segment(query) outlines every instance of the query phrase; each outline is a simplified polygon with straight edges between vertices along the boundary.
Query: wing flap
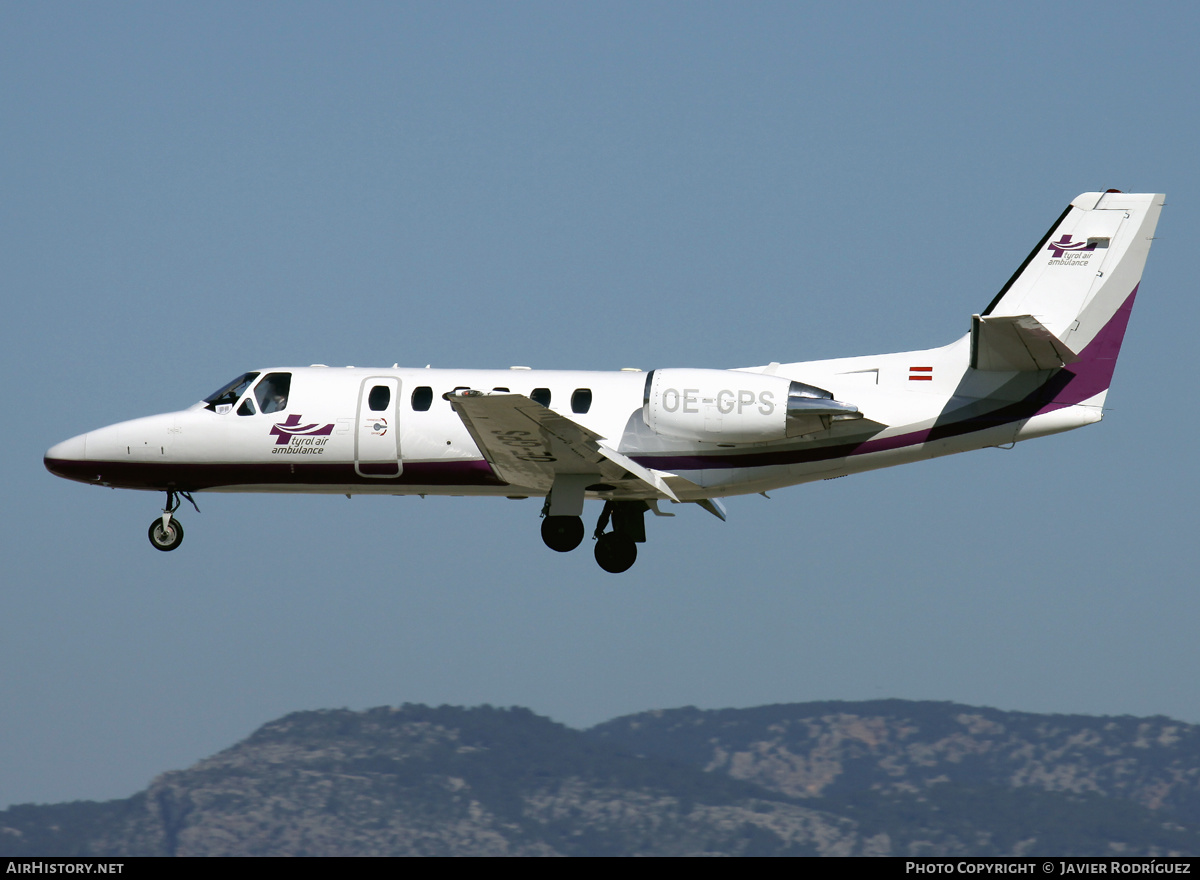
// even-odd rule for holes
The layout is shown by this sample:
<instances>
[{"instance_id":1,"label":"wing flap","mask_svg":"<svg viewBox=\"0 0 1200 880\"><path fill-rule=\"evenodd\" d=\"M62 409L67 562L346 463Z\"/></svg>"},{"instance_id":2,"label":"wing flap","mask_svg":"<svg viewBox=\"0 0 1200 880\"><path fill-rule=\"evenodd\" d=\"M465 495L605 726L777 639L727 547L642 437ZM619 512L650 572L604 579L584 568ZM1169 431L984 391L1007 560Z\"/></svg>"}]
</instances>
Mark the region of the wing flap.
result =
<instances>
[{"instance_id":1,"label":"wing flap","mask_svg":"<svg viewBox=\"0 0 1200 880\"><path fill-rule=\"evenodd\" d=\"M661 472L646 468L620 453L600 443L596 449L600 454L613 463L652 486L660 493L676 503L679 499L669 486Z\"/></svg>"}]
</instances>

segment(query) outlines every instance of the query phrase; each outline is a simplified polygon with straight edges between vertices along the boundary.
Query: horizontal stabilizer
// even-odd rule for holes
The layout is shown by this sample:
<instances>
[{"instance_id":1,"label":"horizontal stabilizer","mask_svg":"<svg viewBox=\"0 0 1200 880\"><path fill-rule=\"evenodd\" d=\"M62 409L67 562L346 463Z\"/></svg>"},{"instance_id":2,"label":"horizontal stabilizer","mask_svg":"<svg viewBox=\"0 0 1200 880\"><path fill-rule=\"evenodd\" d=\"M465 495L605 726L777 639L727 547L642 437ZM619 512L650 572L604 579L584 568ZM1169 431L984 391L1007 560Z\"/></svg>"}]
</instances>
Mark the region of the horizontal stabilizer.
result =
<instances>
[{"instance_id":1,"label":"horizontal stabilizer","mask_svg":"<svg viewBox=\"0 0 1200 880\"><path fill-rule=\"evenodd\" d=\"M986 316L974 315L972 319L971 352L971 365L974 369L989 371L1036 371L1057 369L1078 359L1078 355L1048 329L1036 318L1030 315L1010 316Z\"/></svg>"}]
</instances>

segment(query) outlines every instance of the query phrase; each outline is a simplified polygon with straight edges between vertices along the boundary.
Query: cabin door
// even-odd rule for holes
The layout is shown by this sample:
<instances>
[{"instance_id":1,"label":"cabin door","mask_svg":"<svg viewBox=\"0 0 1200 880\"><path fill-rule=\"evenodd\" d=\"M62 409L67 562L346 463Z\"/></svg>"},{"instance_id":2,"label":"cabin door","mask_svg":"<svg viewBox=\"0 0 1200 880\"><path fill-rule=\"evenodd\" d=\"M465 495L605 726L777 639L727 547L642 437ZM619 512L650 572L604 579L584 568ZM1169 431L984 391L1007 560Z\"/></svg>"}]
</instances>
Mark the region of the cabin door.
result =
<instances>
[{"instance_id":1,"label":"cabin door","mask_svg":"<svg viewBox=\"0 0 1200 880\"><path fill-rule=\"evenodd\" d=\"M398 419L401 380L394 377L375 376L364 379L360 387L355 445L355 469L359 476L384 479L398 477L402 470Z\"/></svg>"}]
</instances>

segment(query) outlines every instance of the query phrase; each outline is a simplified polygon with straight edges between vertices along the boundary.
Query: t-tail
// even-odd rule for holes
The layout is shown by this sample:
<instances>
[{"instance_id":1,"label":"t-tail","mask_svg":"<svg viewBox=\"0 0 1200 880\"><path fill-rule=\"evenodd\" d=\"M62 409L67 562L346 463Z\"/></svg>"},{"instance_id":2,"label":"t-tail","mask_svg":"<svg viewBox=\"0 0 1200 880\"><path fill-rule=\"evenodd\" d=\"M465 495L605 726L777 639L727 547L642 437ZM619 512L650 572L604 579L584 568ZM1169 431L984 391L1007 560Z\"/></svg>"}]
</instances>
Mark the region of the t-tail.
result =
<instances>
[{"instance_id":1,"label":"t-tail","mask_svg":"<svg viewBox=\"0 0 1200 880\"><path fill-rule=\"evenodd\" d=\"M1104 402L1165 196L1161 194L1129 194L1113 190L1081 194L1070 204L983 313L972 319L970 366L977 371L998 372L1054 371L1045 385L1047 410L1083 404L1098 410Z\"/></svg>"}]
</instances>

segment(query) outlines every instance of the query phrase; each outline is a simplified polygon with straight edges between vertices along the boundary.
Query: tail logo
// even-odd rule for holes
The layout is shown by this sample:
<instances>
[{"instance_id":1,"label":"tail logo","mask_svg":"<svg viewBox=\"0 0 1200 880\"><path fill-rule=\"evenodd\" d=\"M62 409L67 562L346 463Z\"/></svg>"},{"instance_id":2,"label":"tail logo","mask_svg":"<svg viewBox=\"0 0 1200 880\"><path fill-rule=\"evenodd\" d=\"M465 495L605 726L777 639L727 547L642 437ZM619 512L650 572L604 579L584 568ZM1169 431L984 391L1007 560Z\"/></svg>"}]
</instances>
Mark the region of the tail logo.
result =
<instances>
[{"instance_id":1,"label":"tail logo","mask_svg":"<svg viewBox=\"0 0 1200 880\"><path fill-rule=\"evenodd\" d=\"M1087 243L1083 241L1073 242L1071 234L1064 234L1058 241L1049 243L1047 249L1054 252L1054 259L1062 259L1065 252L1093 252L1096 248L1096 243Z\"/></svg>"}]
</instances>

